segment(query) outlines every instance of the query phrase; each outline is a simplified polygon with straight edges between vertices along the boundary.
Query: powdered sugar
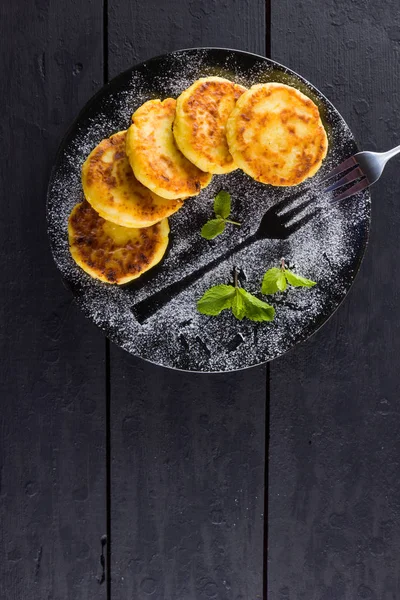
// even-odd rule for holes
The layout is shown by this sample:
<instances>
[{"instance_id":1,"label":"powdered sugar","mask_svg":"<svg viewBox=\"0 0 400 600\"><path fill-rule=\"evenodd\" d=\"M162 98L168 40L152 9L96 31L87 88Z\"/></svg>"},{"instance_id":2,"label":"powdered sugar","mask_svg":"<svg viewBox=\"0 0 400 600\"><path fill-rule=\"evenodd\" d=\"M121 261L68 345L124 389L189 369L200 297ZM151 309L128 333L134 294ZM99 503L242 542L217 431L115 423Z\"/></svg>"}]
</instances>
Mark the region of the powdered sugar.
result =
<instances>
[{"instance_id":1,"label":"powdered sugar","mask_svg":"<svg viewBox=\"0 0 400 600\"><path fill-rule=\"evenodd\" d=\"M78 302L84 312L118 344L133 354L165 366L197 371L228 371L252 366L278 356L309 335L327 318L346 294L363 254L368 233L370 202L368 191L338 206L331 206L320 190L320 180L330 168L351 154L356 149L352 136L343 120L318 93L289 71L261 58L229 51L201 50L179 52L149 63L121 76L90 103L67 138L57 160L49 189L48 215L49 231L55 260L64 277L72 286ZM248 86L264 80L284 80L299 87L319 102L329 132L330 149L326 163L316 177L295 188L274 188L257 183L238 170L225 176L215 176L212 182L198 197L187 200L182 210L170 218L171 238L169 250L162 264L132 284L122 287L108 285L92 279L73 262L68 249L67 222L72 207L83 198L80 179L81 166L87 155L101 139L128 127L132 112L149 98L177 96L196 79L211 74L224 76ZM249 291L258 295L264 271L277 264L283 255L295 271L318 282L313 289L292 289L267 299L276 307L276 319L271 323L238 322L227 310L218 317L207 317L196 312L196 302L211 285L232 282L233 266L239 270L239 281ZM312 199L302 216L320 208L320 213L286 240L259 240L242 250L232 251L256 231L263 216L270 207L289 197L293 198L290 209ZM133 306L174 282L181 280L212 261L231 253L228 257L189 285L141 324L136 320ZM199 234L202 224L212 216L212 200L221 188L232 194L232 217L242 223L242 228L228 226L223 234L212 241L203 240Z\"/></svg>"}]
</instances>

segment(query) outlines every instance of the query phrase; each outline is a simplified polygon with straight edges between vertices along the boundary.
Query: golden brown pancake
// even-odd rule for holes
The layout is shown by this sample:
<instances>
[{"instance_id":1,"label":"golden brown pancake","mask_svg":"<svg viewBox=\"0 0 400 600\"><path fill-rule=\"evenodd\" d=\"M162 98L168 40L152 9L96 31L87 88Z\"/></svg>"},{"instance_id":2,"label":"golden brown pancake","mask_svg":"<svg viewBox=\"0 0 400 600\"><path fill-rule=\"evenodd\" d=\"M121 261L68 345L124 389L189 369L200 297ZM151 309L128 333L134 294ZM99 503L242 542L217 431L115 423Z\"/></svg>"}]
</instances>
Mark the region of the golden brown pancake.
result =
<instances>
[{"instance_id":1,"label":"golden brown pancake","mask_svg":"<svg viewBox=\"0 0 400 600\"><path fill-rule=\"evenodd\" d=\"M123 227L105 220L94 210L88 202L84 201L74 207L69 218L68 227L69 242L71 254L76 263L88 274L104 282L122 284L134 279L157 264L165 253L168 243L169 226L167 218L150 227L140 229Z\"/></svg>"},{"instance_id":2,"label":"golden brown pancake","mask_svg":"<svg viewBox=\"0 0 400 600\"><path fill-rule=\"evenodd\" d=\"M309 98L295 88L279 83L266 83L253 86L240 97L228 120L226 130L229 149L237 165L246 173L258 181L277 186L295 186L318 171L327 152L328 145L327 136L321 120L318 108Z\"/></svg>"},{"instance_id":3,"label":"golden brown pancake","mask_svg":"<svg viewBox=\"0 0 400 600\"><path fill-rule=\"evenodd\" d=\"M89 155L82 167L82 183L85 196L94 209L105 219L122 226L135 228L148 227L171 215L183 205L183 200L167 200L150 191L137 180L131 168L125 151L126 131L122 131L101 142Z\"/></svg>"},{"instance_id":4,"label":"golden brown pancake","mask_svg":"<svg viewBox=\"0 0 400 600\"><path fill-rule=\"evenodd\" d=\"M184 198L197 195L211 180L211 175L202 171L195 166L181 153L176 144L172 131L172 126L175 115L176 100L169 98L162 102L158 100L150 100L143 104L132 116L133 123L128 130L126 142L126 151L132 168L137 179L145 186L163 198L171 199Z\"/></svg>"},{"instance_id":5,"label":"golden brown pancake","mask_svg":"<svg viewBox=\"0 0 400 600\"><path fill-rule=\"evenodd\" d=\"M237 168L229 151L225 131L226 122L234 107L237 100L246 89L242 86L220 77L208 77L198 79L178 97L177 102L173 131L176 142L182 153L194 164L203 171L215 174L229 173Z\"/></svg>"}]
</instances>

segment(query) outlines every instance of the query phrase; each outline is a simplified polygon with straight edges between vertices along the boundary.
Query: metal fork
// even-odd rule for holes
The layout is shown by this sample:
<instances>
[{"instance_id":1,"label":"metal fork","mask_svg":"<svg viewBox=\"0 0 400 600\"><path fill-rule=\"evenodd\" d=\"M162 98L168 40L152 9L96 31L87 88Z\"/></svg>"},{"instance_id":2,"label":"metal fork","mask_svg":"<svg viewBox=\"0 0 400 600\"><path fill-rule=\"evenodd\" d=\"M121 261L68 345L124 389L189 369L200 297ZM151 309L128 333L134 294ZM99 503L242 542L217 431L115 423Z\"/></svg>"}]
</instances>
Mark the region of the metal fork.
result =
<instances>
[{"instance_id":1,"label":"metal fork","mask_svg":"<svg viewBox=\"0 0 400 600\"><path fill-rule=\"evenodd\" d=\"M326 181L337 175L341 175L346 171L351 169L346 175L342 176L339 180L325 188L324 192L332 192L352 182L357 182L332 198L333 202L345 199L359 192L373 184L379 179L388 160L400 152L400 145L391 150L381 153L366 151L360 152L347 159L335 168L321 180Z\"/></svg>"},{"instance_id":2,"label":"metal fork","mask_svg":"<svg viewBox=\"0 0 400 600\"><path fill-rule=\"evenodd\" d=\"M290 209L290 205L305 192L303 191L283 200L266 211L256 232L223 254L178 281L172 283L154 294L131 307L133 313L139 323L145 322L168 303L183 290L234 254L261 239L286 239L306 224L318 213L319 209L315 209L311 212L305 213L305 209L314 201L310 199ZM185 262L185 256L180 256L178 261Z\"/></svg>"}]
</instances>

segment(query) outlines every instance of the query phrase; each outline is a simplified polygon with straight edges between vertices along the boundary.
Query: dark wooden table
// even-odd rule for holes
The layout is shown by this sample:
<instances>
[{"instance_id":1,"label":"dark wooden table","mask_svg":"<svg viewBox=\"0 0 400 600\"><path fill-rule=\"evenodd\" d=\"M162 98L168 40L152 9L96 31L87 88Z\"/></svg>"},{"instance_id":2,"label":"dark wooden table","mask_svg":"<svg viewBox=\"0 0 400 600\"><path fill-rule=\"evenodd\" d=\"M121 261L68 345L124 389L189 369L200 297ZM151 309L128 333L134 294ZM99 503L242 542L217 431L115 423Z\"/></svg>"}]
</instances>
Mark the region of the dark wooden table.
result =
<instances>
[{"instance_id":1,"label":"dark wooden table","mask_svg":"<svg viewBox=\"0 0 400 600\"><path fill-rule=\"evenodd\" d=\"M0 161L2 208L0 215L1 273L0 383L1 387L0 538L0 600L211 600L298 600L397 600L400 596L400 392L399 161L389 164L382 180L373 188L373 224L367 256L350 294L335 316L309 341L268 366L234 374L209 376L178 373L146 364L108 343L99 330L82 316L61 281L50 254L45 225L45 195L49 173L60 138L83 104L110 78L135 63L174 49L198 46L226 46L267 55L298 71L323 91L342 112L364 149L386 149L400 142L400 8L397 0L306 0L70 0L2 0L0 7L1 86Z\"/></svg>"}]
</instances>

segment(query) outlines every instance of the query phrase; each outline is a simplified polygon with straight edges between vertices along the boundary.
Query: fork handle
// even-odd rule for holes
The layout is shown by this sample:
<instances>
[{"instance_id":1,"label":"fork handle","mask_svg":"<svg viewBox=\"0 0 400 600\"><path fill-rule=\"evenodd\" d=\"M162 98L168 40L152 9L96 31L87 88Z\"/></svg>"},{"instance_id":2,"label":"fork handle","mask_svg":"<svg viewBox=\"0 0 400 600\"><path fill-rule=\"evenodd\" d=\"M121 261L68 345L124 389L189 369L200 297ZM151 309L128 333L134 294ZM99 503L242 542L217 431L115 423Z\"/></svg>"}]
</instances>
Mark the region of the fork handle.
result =
<instances>
[{"instance_id":1,"label":"fork handle","mask_svg":"<svg viewBox=\"0 0 400 600\"><path fill-rule=\"evenodd\" d=\"M400 153L400 145L388 151L383 153L383 155L386 161L393 157L394 156Z\"/></svg>"},{"instance_id":2,"label":"fork handle","mask_svg":"<svg viewBox=\"0 0 400 600\"><path fill-rule=\"evenodd\" d=\"M147 320L172 300L177 295L187 287L195 282L222 262L240 250L248 246L258 238L257 234L253 234L225 253L179 280L172 283L163 288L151 296L139 302L130 308L139 323L142 323Z\"/></svg>"}]
</instances>

